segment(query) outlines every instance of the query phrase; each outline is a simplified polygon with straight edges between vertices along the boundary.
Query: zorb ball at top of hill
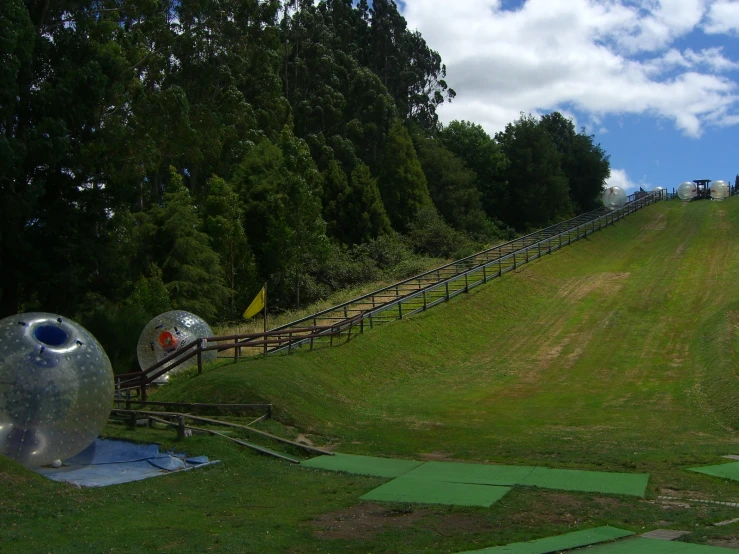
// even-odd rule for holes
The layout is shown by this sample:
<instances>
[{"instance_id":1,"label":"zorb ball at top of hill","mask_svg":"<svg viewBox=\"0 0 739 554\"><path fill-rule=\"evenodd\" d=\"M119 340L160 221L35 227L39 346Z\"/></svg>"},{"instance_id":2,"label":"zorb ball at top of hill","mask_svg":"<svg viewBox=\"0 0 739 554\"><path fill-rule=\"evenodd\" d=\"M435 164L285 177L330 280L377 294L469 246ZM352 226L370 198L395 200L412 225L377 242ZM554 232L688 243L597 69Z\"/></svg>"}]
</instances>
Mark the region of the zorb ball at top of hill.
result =
<instances>
[{"instance_id":1,"label":"zorb ball at top of hill","mask_svg":"<svg viewBox=\"0 0 739 554\"><path fill-rule=\"evenodd\" d=\"M624 190L617 186L611 186L606 188L602 195L602 201L605 207L614 210L623 207L626 203L626 194Z\"/></svg>"},{"instance_id":2,"label":"zorb ball at top of hill","mask_svg":"<svg viewBox=\"0 0 739 554\"><path fill-rule=\"evenodd\" d=\"M175 358L186 347L199 338L206 338L214 335L212 330L204 320L190 312L175 310L158 315L146 325L139 338L137 352L140 367L144 370L161 361L170 358ZM158 380L166 382L170 373L175 373L197 363L197 356L192 357L178 366ZM202 360L209 363L216 360L217 355L216 351L207 351L202 353ZM161 367L166 367L172 364L165 364Z\"/></svg>"},{"instance_id":3,"label":"zorb ball at top of hill","mask_svg":"<svg viewBox=\"0 0 739 554\"><path fill-rule=\"evenodd\" d=\"M710 195L712 199L724 199L730 197L730 187L728 183L722 180L717 180L711 183L710 191Z\"/></svg>"},{"instance_id":4,"label":"zorb ball at top of hill","mask_svg":"<svg viewBox=\"0 0 739 554\"><path fill-rule=\"evenodd\" d=\"M106 353L94 337L80 325L56 315L47 313L26 313L0 320L0 454L12 458L29 467L41 466L78 454L93 442L106 423L112 406L114 387L112 367Z\"/></svg>"},{"instance_id":5,"label":"zorb ball at top of hill","mask_svg":"<svg viewBox=\"0 0 739 554\"><path fill-rule=\"evenodd\" d=\"M695 183L688 181L681 183L678 187L677 191L678 197L682 200L692 200L696 196L697 190L697 186Z\"/></svg>"}]
</instances>

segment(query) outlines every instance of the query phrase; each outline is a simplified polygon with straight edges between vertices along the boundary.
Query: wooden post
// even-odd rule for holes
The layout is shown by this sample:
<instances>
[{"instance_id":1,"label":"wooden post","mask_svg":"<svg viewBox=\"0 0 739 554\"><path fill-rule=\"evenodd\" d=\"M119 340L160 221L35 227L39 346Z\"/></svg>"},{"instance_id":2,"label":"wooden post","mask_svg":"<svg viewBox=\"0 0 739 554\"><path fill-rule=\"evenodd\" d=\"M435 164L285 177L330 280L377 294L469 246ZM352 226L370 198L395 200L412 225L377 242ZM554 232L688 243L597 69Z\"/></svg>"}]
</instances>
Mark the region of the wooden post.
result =
<instances>
[{"instance_id":1,"label":"wooden post","mask_svg":"<svg viewBox=\"0 0 739 554\"><path fill-rule=\"evenodd\" d=\"M202 374L202 350L203 342L207 343L206 339L200 339L197 346L197 355L198 375Z\"/></svg>"},{"instance_id":2,"label":"wooden post","mask_svg":"<svg viewBox=\"0 0 739 554\"><path fill-rule=\"evenodd\" d=\"M177 438L181 440L185 438L185 423L184 416L180 415L177 418Z\"/></svg>"},{"instance_id":3,"label":"wooden post","mask_svg":"<svg viewBox=\"0 0 739 554\"><path fill-rule=\"evenodd\" d=\"M239 358L239 354L238 339L234 339L234 363L237 363Z\"/></svg>"},{"instance_id":4,"label":"wooden post","mask_svg":"<svg viewBox=\"0 0 739 554\"><path fill-rule=\"evenodd\" d=\"M129 415L129 419L127 423L129 428L129 429L134 430L136 429L138 416L138 412L134 411L131 411Z\"/></svg>"},{"instance_id":5,"label":"wooden post","mask_svg":"<svg viewBox=\"0 0 739 554\"><path fill-rule=\"evenodd\" d=\"M483 282L485 283L487 282L486 267L487 266L483 265ZM424 298L425 300L425 296L424 294Z\"/></svg>"}]
</instances>

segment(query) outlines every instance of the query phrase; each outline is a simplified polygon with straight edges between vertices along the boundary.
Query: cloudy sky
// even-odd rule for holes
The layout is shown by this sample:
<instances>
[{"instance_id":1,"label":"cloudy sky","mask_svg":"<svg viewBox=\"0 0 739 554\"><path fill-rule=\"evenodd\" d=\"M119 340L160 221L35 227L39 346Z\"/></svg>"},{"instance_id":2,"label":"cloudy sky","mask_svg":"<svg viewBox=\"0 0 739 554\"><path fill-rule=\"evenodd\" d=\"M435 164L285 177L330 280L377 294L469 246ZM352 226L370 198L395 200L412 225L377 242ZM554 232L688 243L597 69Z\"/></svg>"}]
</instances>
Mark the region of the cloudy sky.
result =
<instances>
[{"instance_id":1,"label":"cloudy sky","mask_svg":"<svg viewBox=\"0 0 739 554\"><path fill-rule=\"evenodd\" d=\"M400 4L410 27L420 31L431 48L438 51L447 67L449 85L457 91L457 98L439 112L444 123L459 118L479 123L492 135L523 112L542 114L557 110L573 118L578 128L585 127L611 156L612 182L629 188L676 187L681 181L702 178L732 180L739 171L739 0L406 0Z\"/></svg>"}]
</instances>

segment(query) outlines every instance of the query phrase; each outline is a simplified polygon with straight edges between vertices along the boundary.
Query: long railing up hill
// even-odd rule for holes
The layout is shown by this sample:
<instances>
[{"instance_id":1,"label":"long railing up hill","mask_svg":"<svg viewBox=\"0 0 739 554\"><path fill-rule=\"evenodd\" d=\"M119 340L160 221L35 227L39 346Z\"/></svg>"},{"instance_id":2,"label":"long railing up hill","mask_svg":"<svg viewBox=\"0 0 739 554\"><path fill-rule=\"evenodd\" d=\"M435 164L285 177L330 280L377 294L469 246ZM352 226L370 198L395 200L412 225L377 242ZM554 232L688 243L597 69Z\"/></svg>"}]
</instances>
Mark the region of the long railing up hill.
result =
<instances>
[{"instance_id":1,"label":"long railing up hill","mask_svg":"<svg viewBox=\"0 0 739 554\"><path fill-rule=\"evenodd\" d=\"M199 371L202 370L202 352L232 350L234 361L238 361L244 352L271 354L307 347L312 349L320 345L332 345L341 340L351 340L352 334L363 333L365 329L410 316L440 304L543 256L583 238L661 199L665 195L638 193L629 197L626 206L616 210L598 209L453 262L263 333L205 337L191 343L178 352L174 357L163 360L145 370L117 376L117 389L139 388L142 396L146 396L146 386L185 362L196 357Z\"/></svg>"}]
</instances>

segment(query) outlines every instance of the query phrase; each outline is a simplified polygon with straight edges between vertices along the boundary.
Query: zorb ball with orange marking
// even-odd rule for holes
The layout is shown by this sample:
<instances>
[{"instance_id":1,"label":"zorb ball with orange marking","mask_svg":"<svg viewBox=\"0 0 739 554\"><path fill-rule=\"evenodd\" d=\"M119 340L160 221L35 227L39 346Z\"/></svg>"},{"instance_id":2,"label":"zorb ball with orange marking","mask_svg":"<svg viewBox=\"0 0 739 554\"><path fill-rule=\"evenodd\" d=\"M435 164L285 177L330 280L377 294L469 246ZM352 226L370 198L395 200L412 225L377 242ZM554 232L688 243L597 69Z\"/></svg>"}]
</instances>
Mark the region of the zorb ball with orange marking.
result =
<instances>
[{"instance_id":1,"label":"zorb ball with orange marking","mask_svg":"<svg viewBox=\"0 0 739 554\"><path fill-rule=\"evenodd\" d=\"M92 443L106 423L113 403L114 381L112 367L104 349L87 330L74 322L54 314L44 313L25 313L0 320L0 454L14 459L28 467L42 466L76 455Z\"/></svg>"},{"instance_id":2,"label":"zorb ball with orange marking","mask_svg":"<svg viewBox=\"0 0 739 554\"><path fill-rule=\"evenodd\" d=\"M141 369L146 369L163 360L176 357L189 345L200 338L205 338L213 336L213 332L207 323L199 317L187 311L175 310L158 315L147 324L140 335L137 348L138 361ZM193 356L188 360L177 366L156 381L165 383L170 375L197 364L197 357ZM207 363L215 361L217 356L216 351L207 351L202 353L202 360ZM164 363L163 368L174 364Z\"/></svg>"},{"instance_id":3,"label":"zorb ball with orange marking","mask_svg":"<svg viewBox=\"0 0 739 554\"><path fill-rule=\"evenodd\" d=\"M724 199L730 197L730 187L728 183L722 180L717 180L712 182L710 188L710 195L712 199Z\"/></svg>"},{"instance_id":4,"label":"zorb ball with orange marking","mask_svg":"<svg viewBox=\"0 0 739 554\"><path fill-rule=\"evenodd\" d=\"M621 188L617 186L608 186L602 194L602 201L604 206L609 209L614 210L623 207L626 203L626 199L627 199L625 191Z\"/></svg>"},{"instance_id":5,"label":"zorb ball with orange marking","mask_svg":"<svg viewBox=\"0 0 739 554\"><path fill-rule=\"evenodd\" d=\"M697 186L695 183L688 181L682 183L678 186L677 193L679 198L684 201L691 200L696 196L697 192Z\"/></svg>"}]
</instances>

